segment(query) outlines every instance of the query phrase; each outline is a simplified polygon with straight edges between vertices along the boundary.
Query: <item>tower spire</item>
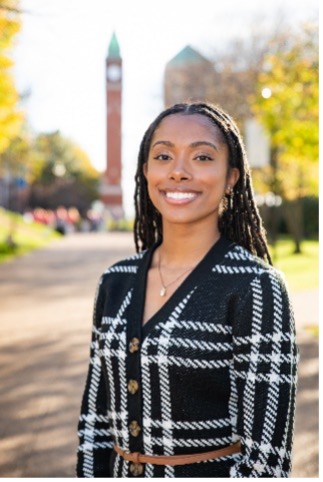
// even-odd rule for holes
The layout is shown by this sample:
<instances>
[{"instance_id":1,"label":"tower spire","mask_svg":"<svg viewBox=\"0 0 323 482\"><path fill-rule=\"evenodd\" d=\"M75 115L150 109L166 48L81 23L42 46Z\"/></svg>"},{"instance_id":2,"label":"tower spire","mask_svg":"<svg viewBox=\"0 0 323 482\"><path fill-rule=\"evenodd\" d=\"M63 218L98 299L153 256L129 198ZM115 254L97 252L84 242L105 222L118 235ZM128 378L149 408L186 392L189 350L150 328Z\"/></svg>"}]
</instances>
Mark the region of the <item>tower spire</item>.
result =
<instances>
[{"instance_id":1,"label":"tower spire","mask_svg":"<svg viewBox=\"0 0 323 482\"><path fill-rule=\"evenodd\" d=\"M108 49L108 57L111 58L120 58L120 49L119 45L115 32L113 32L111 37Z\"/></svg>"}]
</instances>

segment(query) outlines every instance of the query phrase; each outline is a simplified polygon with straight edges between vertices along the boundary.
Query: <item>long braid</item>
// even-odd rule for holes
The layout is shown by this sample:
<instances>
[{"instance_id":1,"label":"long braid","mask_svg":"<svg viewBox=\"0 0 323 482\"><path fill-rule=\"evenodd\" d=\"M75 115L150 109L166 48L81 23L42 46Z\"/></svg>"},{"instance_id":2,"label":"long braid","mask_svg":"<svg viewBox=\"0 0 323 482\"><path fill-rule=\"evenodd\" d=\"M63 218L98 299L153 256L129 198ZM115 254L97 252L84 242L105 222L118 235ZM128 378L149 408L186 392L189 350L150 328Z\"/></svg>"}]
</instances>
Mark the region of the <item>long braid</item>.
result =
<instances>
[{"instance_id":1,"label":"long braid","mask_svg":"<svg viewBox=\"0 0 323 482\"><path fill-rule=\"evenodd\" d=\"M149 127L144 136L139 150L137 171L135 176L136 186L134 199L136 212L134 228L135 243L137 251L141 251L162 240L162 219L160 213L156 210L149 197L148 192L147 182L143 172L143 166L147 162L152 138L156 129L165 117L179 113L186 115L200 114L209 118L211 122L219 128L229 149L229 166L238 168L240 173L239 178L230 195L226 193L219 218L219 229L227 238L246 248L250 252L272 264L266 240L266 235L258 209L255 202L250 172L245 150L238 128L233 119L220 108L207 103L199 103L185 104L177 104L161 113Z\"/></svg>"}]
</instances>

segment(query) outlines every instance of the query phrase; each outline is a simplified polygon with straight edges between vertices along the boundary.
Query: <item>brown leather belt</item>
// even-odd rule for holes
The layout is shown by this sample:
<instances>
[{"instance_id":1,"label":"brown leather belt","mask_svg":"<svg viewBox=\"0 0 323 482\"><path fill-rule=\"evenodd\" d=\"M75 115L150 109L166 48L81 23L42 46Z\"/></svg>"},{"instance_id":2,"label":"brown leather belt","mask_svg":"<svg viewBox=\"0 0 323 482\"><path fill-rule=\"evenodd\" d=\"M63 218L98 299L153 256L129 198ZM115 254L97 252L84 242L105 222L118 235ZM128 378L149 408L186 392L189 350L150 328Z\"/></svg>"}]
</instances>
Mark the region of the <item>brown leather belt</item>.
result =
<instances>
[{"instance_id":1,"label":"brown leather belt","mask_svg":"<svg viewBox=\"0 0 323 482\"><path fill-rule=\"evenodd\" d=\"M121 456L124 460L132 462L136 464L140 463L145 464L145 463L159 465L168 465L173 466L190 464L214 459L219 457L223 457L241 452L241 446L240 441L234 444L224 448L213 451L206 452L195 454L166 456L164 455L160 456L156 455L146 455L138 452L128 453L119 447L114 445L115 452Z\"/></svg>"}]
</instances>

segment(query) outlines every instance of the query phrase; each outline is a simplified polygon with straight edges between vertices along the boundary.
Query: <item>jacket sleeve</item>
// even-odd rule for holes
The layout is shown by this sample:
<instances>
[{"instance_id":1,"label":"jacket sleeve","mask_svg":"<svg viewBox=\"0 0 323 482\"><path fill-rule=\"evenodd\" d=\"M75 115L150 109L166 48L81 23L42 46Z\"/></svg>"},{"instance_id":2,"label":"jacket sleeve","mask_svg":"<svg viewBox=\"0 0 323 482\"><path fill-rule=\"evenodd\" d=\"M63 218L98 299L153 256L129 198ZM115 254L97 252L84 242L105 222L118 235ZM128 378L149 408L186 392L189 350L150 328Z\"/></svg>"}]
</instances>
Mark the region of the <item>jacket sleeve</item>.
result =
<instances>
[{"instance_id":1,"label":"jacket sleeve","mask_svg":"<svg viewBox=\"0 0 323 482\"><path fill-rule=\"evenodd\" d=\"M77 455L77 465L76 469L77 477L112 477L109 473L109 461L113 446L108 422L107 411L107 399L106 388L99 353L99 333L98 329L101 322L104 301L102 285L102 278L101 278L95 298L93 318L92 336L90 350L90 358L87 378L81 406L81 412L78 425L78 429L79 443Z\"/></svg>"},{"instance_id":2,"label":"jacket sleeve","mask_svg":"<svg viewBox=\"0 0 323 482\"><path fill-rule=\"evenodd\" d=\"M238 418L237 425L238 436L241 438L242 456L231 469L231 477L275 478L288 477L291 469L291 454L293 438L298 352L295 340L294 317L284 282L279 273L272 269L263 273L252 281L237 318L233 330L234 357L233 361L237 387Z\"/></svg>"}]
</instances>

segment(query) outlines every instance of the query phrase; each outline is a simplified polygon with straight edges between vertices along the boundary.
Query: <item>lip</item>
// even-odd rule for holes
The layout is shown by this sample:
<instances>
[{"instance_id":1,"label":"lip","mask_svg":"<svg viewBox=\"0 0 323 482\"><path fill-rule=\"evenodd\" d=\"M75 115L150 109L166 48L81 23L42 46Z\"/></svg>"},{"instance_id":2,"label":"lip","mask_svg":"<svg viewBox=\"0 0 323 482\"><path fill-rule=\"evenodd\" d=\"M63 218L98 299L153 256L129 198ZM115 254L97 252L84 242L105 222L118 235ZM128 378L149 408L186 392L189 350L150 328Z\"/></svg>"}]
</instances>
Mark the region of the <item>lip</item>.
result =
<instances>
[{"instance_id":1,"label":"lip","mask_svg":"<svg viewBox=\"0 0 323 482\"><path fill-rule=\"evenodd\" d=\"M200 194L198 191L191 190L173 189L160 189L160 192L164 198L167 202L173 205L181 205L190 203L194 201Z\"/></svg>"}]
</instances>

